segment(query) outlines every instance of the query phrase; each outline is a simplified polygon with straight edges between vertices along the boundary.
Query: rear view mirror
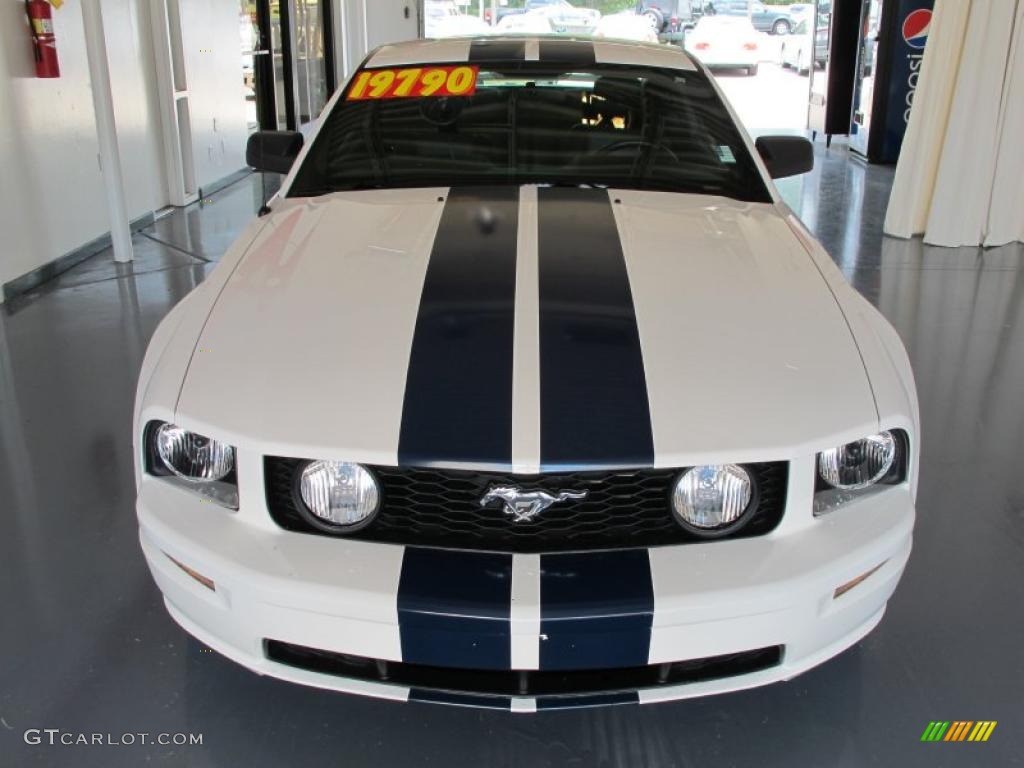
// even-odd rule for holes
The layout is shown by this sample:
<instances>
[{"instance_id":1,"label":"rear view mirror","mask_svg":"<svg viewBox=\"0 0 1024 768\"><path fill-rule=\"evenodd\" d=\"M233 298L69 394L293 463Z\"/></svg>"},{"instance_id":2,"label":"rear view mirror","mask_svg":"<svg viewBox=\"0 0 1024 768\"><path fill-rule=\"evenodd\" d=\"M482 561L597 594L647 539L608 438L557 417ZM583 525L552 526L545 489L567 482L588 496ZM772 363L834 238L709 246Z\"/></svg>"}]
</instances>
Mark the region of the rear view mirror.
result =
<instances>
[{"instance_id":1,"label":"rear view mirror","mask_svg":"<svg viewBox=\"0 0 1024 768\"><path fill-rule=\"evenodd\" d=\"M272 172L287 174L301 150L304 143L303 133L290 131L259 131L249 137L246 150L246 163L257 171Z\"/></svg>"},{"instance_id":2,"label":"rear view mirror","mask_svg":"<svg viewBox=\"0 0 1024 768\"><path fill-rule=\"evenodd\" d=\"M813 146L809 140L802 136L773 135L756 138L755 146L764 162L771 177L775 179L801 174L811 171L814 165L813 152Z\"/></svg>"}]
</instances>

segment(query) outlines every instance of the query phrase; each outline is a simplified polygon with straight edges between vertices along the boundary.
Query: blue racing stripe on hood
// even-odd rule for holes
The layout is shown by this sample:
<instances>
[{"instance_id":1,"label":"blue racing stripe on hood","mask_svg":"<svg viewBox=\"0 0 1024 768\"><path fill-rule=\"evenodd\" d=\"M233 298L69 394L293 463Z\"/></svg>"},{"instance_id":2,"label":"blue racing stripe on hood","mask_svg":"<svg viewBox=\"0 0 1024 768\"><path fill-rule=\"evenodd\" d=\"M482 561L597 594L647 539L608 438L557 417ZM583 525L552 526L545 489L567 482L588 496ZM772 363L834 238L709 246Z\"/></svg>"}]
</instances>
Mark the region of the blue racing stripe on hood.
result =
<instances>
[{"instance_id":1,"label":"blue racing stripe on hood","mask_svg":"<svg viewBox=\"0 0 1024 768\"><path fill-rule=\"evenodd\" d=\"M546 469L590 467L653 467L654 451L648 392L635 310L619 233L607 190L572 188L542 188L538 190L541 417L541 465Z\"/></svg>"},{"instance_id":2,"label":"blue racing stripe on hood","mask_svg":"<svg viewBox=\"0 0 1024 768\"><path fill-rule=\"evenodd\" d=\"M403 466L458 465L495 469L511 468L512 430L513 352L519 188L509 187L451 189L437 231L425 277L409 360L398 448L398 463Z\"/></svg>"}]
</instances>

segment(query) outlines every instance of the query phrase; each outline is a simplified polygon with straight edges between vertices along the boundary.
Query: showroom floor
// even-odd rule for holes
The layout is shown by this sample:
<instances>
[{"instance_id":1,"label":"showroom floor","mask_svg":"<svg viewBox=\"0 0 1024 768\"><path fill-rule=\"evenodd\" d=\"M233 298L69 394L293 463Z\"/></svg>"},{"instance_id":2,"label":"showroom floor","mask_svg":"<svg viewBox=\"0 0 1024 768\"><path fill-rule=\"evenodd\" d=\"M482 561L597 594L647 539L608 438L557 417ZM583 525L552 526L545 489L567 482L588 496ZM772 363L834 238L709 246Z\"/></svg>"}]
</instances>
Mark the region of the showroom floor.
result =
<instances>
[{"instance_id":1,"label":"showroom floor","mask_svg":"<svg viewBox=\"0 0 1024 768\"><path fill-rule=\"evenodd\" d=\"M923 248L919 242L883 241L879 231L893 172L851 162L841 144L826 155L819 145L818 169L804 180L785 184L785 193L855 285L889 317L904 338L916 371L924 423L916 548L884 621L861 645L792 682L702 700L526 716L416 704L400 705L314 690L258 677L188 640L167 615L139 551L134 518L130 423L136 374L148 339L161 317L203 278L260 202L259 179L252 177L135 235L135 264L115 266L103 253L33 293L0 307L0 487L3 617L0 644L0 764L255 766L326 764L350 766L711 766L1020 765L1024 748L1019 719L1024 699L1024 471L1024 249L1019 245L985 251ZM27 728L55 728L74 733L202 733L203 746L28 746L22 736ZM925 726L932 720L999 720L988 744L920 744Z\"/></svg>"}]
</instances>

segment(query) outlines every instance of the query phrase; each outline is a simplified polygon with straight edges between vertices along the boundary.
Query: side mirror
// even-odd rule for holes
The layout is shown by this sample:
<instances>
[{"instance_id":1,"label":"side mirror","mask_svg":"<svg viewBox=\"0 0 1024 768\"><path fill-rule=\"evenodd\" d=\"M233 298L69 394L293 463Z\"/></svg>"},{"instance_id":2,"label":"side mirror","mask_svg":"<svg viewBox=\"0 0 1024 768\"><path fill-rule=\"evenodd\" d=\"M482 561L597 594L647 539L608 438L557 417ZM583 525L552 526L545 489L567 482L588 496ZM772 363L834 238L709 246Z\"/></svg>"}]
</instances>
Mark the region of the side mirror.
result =
<instances>
[{"instance_id":1,"label":"side mirror","mask_svg":"<svg viewBox=\"0 0 1024 768\"><path fill-rule=\"evenodd\" d=\"M782 178L805 173L811 171L814 165L813 146L809 140L801 136L773 135L756 138L755 146L772 178Z\"/></svg>"},{"instance_id":2,"label":"side mirror","mask_svg":"<svg viewBox=\"0 0 1024 768\"><path fill-rule=\"evenodd\" d=\"M246 163L257 171L272 172L287 174L304 145L304 135L298 132L288 131L259 131L249 137L246 150Z\"/></svg>"}]
</instances>

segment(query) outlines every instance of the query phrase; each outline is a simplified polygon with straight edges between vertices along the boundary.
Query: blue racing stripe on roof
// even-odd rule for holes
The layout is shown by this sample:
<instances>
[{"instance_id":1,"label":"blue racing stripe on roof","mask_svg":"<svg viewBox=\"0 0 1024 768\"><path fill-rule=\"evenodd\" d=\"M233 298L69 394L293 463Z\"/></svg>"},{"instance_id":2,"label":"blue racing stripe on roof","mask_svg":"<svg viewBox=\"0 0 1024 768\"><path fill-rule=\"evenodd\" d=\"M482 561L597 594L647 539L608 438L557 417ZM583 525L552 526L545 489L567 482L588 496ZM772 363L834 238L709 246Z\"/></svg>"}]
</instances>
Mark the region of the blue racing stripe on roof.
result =
<instances>
[{"instance_id":1,"label":"blue racing stripe on roof","mask_svg":"<svg viewBox=\"0 0 1024 768\"><path fill-rule=\"evenodd\" d=\"M540 61L579 66L587 66L595 64L596 57L594 45L591 41L568 39L541 39L539 43L539 55Z\"/></svg>"},{"instance_id":2,"label":"blue racing stripe on roof","mask_svg":"<svg viewBox=\"0 0 1024 768\"><path fill-rule=\"evenodd\" d=\"M477 63L501 61L523 61L525 57L525 40L475 40L471 43L468 58L468 63Z\"/></svg>"}]
</instances>

